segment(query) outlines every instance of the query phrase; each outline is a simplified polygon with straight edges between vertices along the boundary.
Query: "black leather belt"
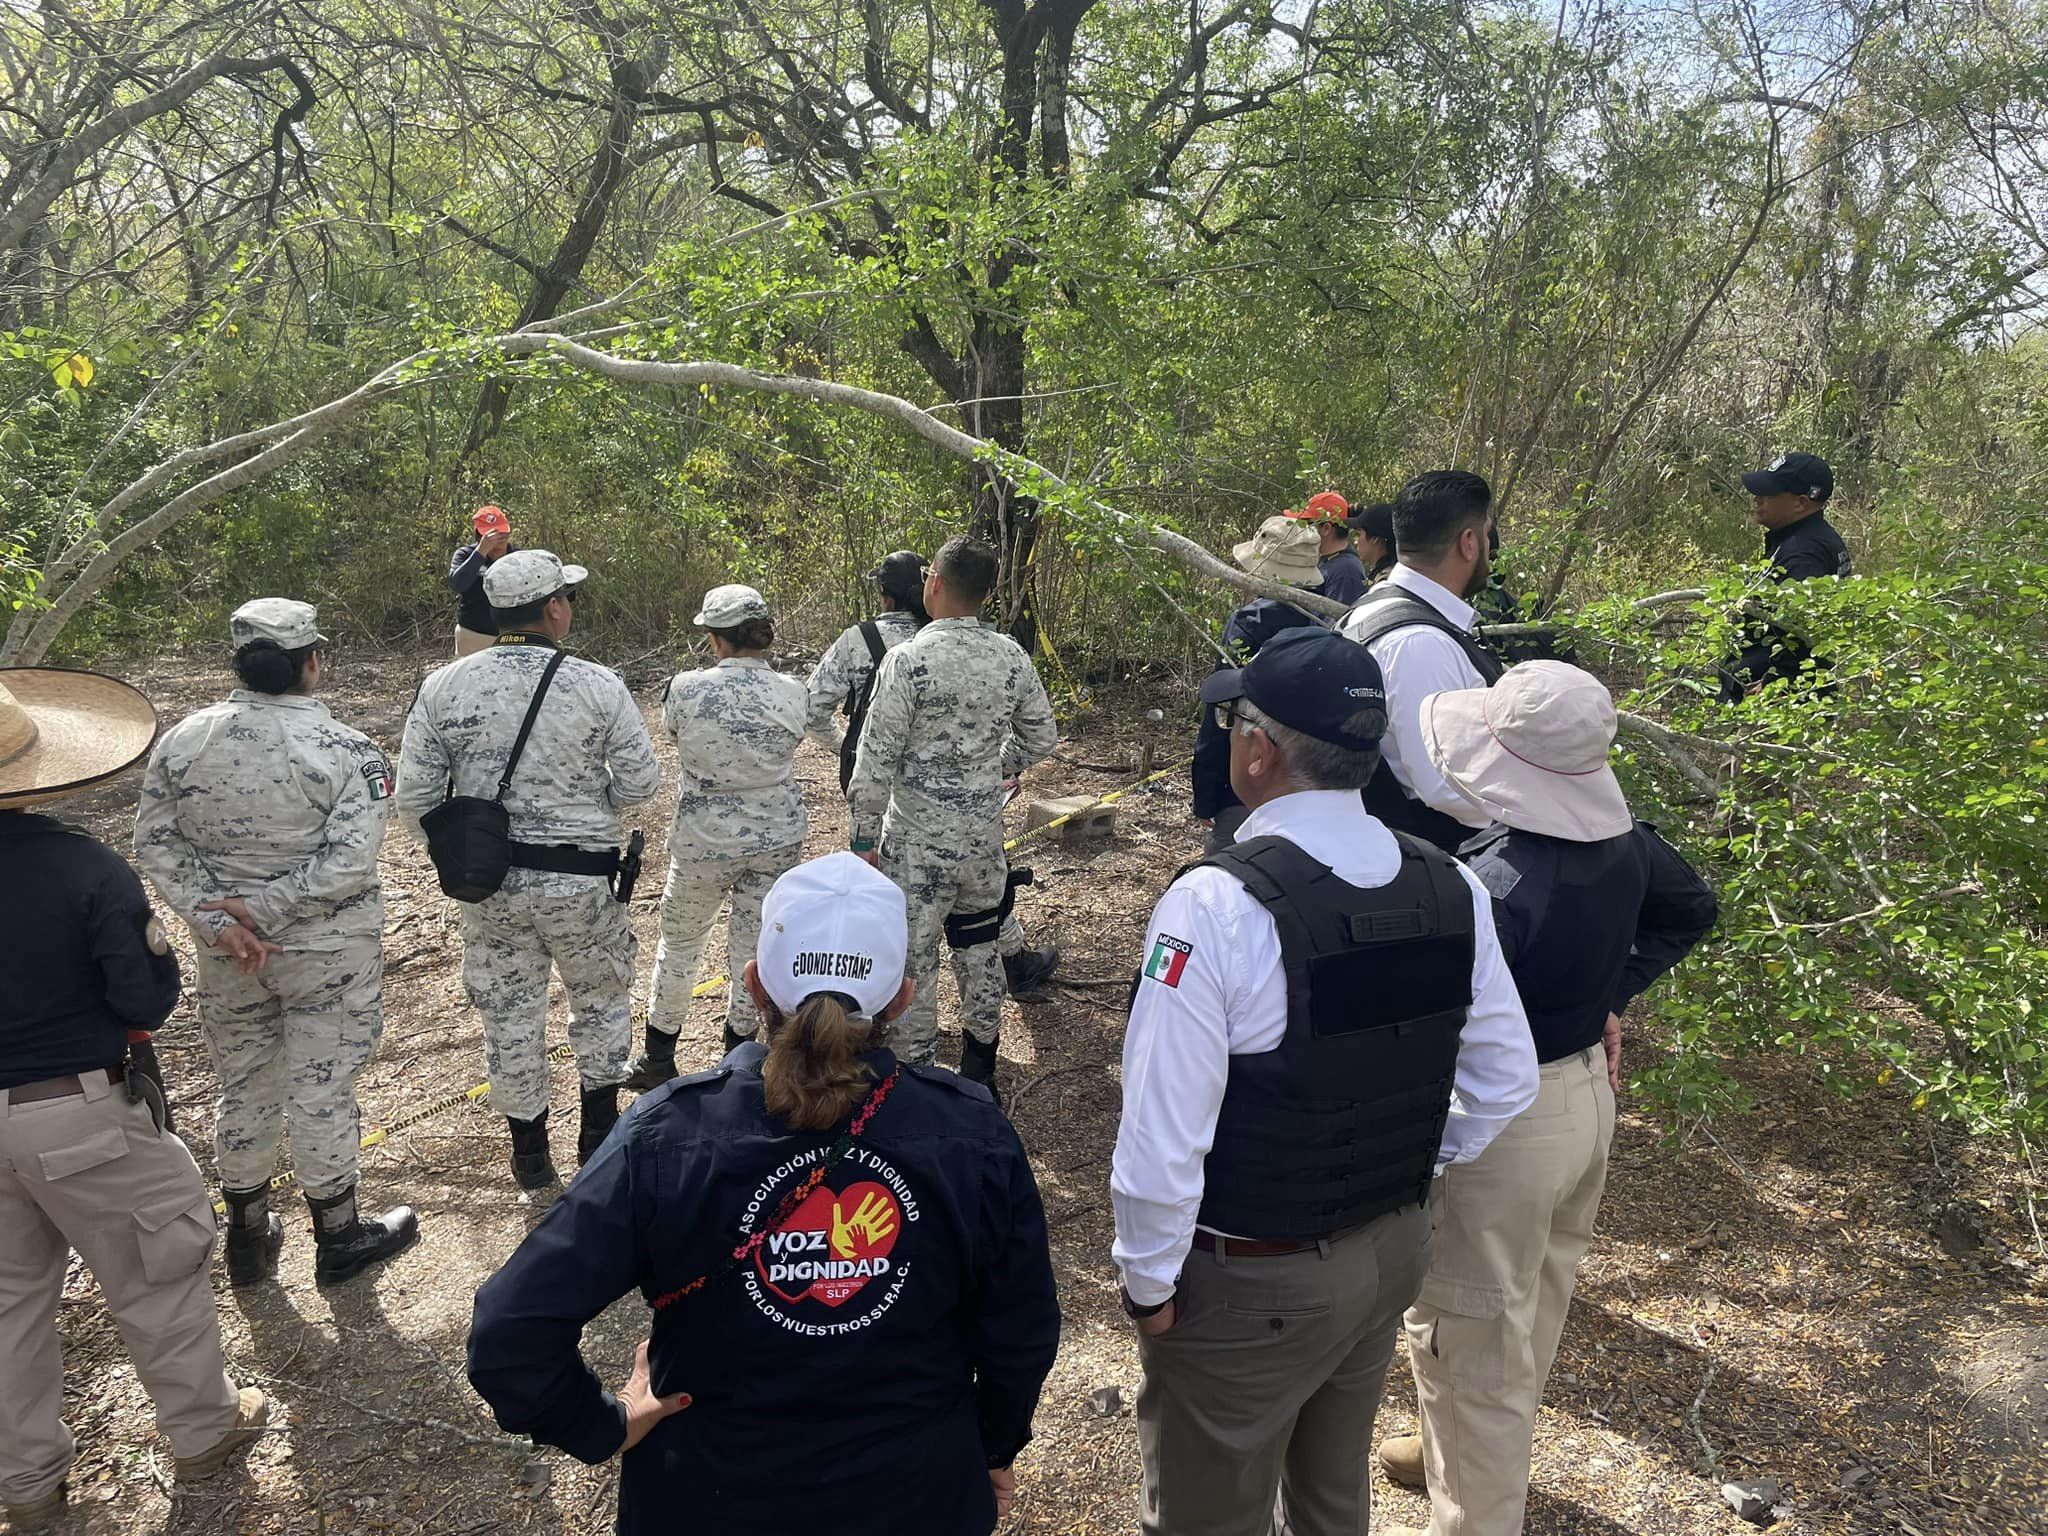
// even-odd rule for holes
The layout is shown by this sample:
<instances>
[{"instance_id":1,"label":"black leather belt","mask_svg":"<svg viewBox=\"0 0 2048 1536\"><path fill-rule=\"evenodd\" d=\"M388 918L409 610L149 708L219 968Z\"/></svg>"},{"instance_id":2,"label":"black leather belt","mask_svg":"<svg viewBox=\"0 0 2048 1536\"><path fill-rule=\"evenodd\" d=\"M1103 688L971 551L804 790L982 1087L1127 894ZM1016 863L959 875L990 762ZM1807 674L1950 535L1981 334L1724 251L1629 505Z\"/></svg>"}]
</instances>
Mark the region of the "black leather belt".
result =
<instances>
[{"instance_id":1,"label":"black leather belt","mask_svg":"<svg viewBox=\"0 0 2048 1536\"><path fill-rule=\"evenodd\" d=\"M3 1090L10 1104L21 1104L79 1095L85 1092L79 1074L68 1074ZM124 1082L126 1075L126 1065L118 1063L103 1070L110 1085Z\"/></svg>"},{"instance_id":2,"label":"black leather belt","mask_svg":"<svg viewBox=\"0 0 2048 1536\"><path fill-rule=\"evenodd\" d=\"M1316 1250L1324 1244L1339 1241L1361 1230L1362 1226L1354 1225L1330 1234L1325 1238L1296 1241L1269 1241L1222 1236L1198 1227L1193 1235L1193 1248L1206 1252L1220 1252L1229 1258L1281 1256Z\"/></svg>"},{"instance_id":3,"label":"black leather belt","mask_svg":"<svg viewBox=\"0 0 2048 1536\"><path fill-rule=\"evenodd\" d=\"M514 842L509 845L509 862L514 867L561 873L597 876L611 878L617 874L619 866L618 849L595 851L572 845L539 845Z\"/></svg>"}]
</instances>

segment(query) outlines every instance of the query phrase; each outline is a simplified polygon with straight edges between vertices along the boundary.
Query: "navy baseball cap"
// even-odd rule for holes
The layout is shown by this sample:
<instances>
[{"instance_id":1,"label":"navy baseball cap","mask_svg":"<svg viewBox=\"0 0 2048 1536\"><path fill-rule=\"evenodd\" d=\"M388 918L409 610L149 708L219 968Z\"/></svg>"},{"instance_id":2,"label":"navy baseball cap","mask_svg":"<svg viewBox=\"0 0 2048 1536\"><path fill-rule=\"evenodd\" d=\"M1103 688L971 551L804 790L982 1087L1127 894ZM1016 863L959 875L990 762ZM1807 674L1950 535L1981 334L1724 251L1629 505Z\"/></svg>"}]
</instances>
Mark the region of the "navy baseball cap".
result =
<instances>
[{"instance_id":1,"label":"navy baseball cap","mask_svg":"<svg viewBox=\"0 0 2048 1536\"><path fill-rule=\"evenodd\" d=\"M1269 640L1245 668L1215 671L1201 686L1201 702L1212 705L1243 698L1275 722L1329 744L1354 751L1376 750L1386 725L1386 701L1381 670L1366 648L1330 630L1312 626L1286 630Z\"/></svg>"},{"instance_id":2,"label":"navy baseball cap","mask_svg":"<svg viewBox=\"0 0 2048 1536\"><path fill-rule=\"evenodd\" d=\"M866 576L885 594L900 599L915 598L921 595L928 565L923 556L913 551L899 550L889 554Z\"/></svg>"},{"instance_id":3,"label":"navy baseball cap","mask_svg":"<svg viewBox=\"0 0 2048 1536\"><path fill-rule=\"evenodd\" d=\"M1761 496L1782 493L1809 496L1816 500L1825 500L1832 494L1833 482L1830 466L1817 455L1796 452L1781 455L1764 470L1743 473L1742 478L1743 487L1752 494Z\"/></svg>"}]
</instances>

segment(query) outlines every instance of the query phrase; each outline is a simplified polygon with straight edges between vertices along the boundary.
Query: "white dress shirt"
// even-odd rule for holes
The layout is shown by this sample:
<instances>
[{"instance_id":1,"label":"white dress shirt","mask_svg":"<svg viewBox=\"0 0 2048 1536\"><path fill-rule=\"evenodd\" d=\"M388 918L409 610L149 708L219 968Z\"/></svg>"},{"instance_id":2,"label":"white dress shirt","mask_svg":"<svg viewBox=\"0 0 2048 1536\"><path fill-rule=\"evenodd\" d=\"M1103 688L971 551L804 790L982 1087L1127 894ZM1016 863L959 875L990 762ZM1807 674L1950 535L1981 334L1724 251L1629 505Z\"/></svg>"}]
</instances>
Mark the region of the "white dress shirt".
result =
<instances>
[{"instance_id":1,"label":"white dress shirt","mask_svg":"<svg viewBox=\"0 0 2048 1536\"><path fill-rule=\"evenodd\" d=\"M1133 1301L1148 1306L1171 1297L1192 1239L1232 1055L1270 1052L1280 1046L1288 1020L1279 935L1271 915L1229 873L1201 867L1177 879L1155 907L1143 954L1152 956L1164 935L1187 949L1173 984L1148 975L1137 984L1123 1054L1123 1111L1113 1158L1114 1256ZM1537 1095L1537 1061L1522 1004L1496 939L1490 898L1477 879L1459 866L1474 899L1475 947L1470 1010L1460 1036L1449 1115L1436 1168L1471 1161ZM1254 810L1238 833L1239 842L1270 834L1285 837L1353 886L1385 886L1399 873L1400 853L1392 834L1364 810L1356 791L1306 791L1283 796Z\"/></svg>"},{"instance_id":2,"label":"white dress shirt","mask_svg":"<svg viewBox=\"0 0 2048 1536\"><path fill-rule=\"evenodd\" d=\"M1452 637L1428 625L1417 624L1398 629L1371 642L1367 649L1381 668L1387 700L1388 723L1380 748L1396 780L1418 801L1475 829L1487 827L1491 818L1461 794L1434 768L1421 742L1422 703L1435 692L1486 687L1487 682ZM1477 611L1441 584L1406 565L1396 564L1385 579L1430 605L1460 629L1471 631ZM1369 608L1354 608L1340 625L1340 631L1354 638Z\"/></svg>"}]
</instances>

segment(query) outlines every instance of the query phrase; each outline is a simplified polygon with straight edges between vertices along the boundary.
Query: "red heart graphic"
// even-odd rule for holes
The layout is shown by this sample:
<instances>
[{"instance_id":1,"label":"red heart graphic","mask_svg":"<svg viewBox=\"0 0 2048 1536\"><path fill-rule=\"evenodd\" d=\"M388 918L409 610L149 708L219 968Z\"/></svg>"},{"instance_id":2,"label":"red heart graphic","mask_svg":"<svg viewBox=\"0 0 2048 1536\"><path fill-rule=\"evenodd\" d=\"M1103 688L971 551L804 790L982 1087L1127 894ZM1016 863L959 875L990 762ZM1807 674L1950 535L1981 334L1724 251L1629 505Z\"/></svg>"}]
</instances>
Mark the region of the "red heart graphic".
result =
<instances>
[{"instance_id":1,"label":"red heart graphic","mask_svg":"<svg viewBox=\"0 0 2048 1536\"><path fill-rule=\"evenodd\" d=\"M821 1186L805 1199L781 1229L771 1234L754 1255L758 1274L766 1285L792 1304L809 1299L837 1309L871 1280L890 1273L889 1257L902 1227L901 1209L891 1192L879 1183L864 1180L836 1193Z\"/></svg>"}]
</instances>

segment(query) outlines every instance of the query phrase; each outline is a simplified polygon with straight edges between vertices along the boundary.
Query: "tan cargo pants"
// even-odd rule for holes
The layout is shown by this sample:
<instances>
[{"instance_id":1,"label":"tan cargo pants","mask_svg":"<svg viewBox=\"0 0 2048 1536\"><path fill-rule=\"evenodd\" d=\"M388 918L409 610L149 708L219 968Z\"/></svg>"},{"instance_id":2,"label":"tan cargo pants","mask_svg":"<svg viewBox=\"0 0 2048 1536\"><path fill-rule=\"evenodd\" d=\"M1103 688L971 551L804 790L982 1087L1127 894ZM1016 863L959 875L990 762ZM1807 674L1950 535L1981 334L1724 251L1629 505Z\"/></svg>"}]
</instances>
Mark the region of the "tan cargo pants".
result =
<instances>
[{"instance_id":1,"label":"tan cargo pants","mask_svg":"<svg viewBox=\"0 0 2048 1536\"><path fill-rule=\"evenodd\" d=\"M94 1070L80 1075L80 1094L14 1105L0 1089L0 1361L5 1361L5 1390L0 1390L0 1499L22 1505L44 1496L64 1478L74 1457L74 1440L62 1421L63 1363L55 1318L64 1284L68 1251L74 1247L94 1274L175 1456L194 1456L214 1447L237 1421L237 1389L226 1373L210 1275L216 1221L205 1182L183 1141L157 1130L145 1105L130 1102L125 1089Z\"/></svg>"},{"instance_id":2,"label":"tan cargo pants","mask_svg":"<svg viewBox=\"0 0 2048 1536\"><path fill-rule=\"evenodd\" d=\"M1371 1435L1403 1310L1415 1299L1429 1258L1429 1216L1418 1204L1305 1252L1271 1257L1228 1257L1199 1250L1189 1252L1176 1295L1176 1322L1163 1336L1139 1338L1143 1378L1136 1409L1143 1469L1141 1531L1150 1536L1361 1536L1369 1524Z\"/></svg>"},{"instance_id":3,"label":"tan cargo pants","mask_svg":"<svg viewBox=\"0 0 2048 1536\"><path fill-rule=\"evenodd\" d=\"M1429 1536L1516 1536L1523 1528L1535 1419L1569 1308L1579 1263L1589 1247L1606 1174L1615 1113L1602 1050L1599 1045L1539 1068L1539 1097L1471 1163L1448 1168L1439 1181L1436 1247L1419 1299L1406 1320L1432 1507Z\"/></svg>"}]
</instances>

